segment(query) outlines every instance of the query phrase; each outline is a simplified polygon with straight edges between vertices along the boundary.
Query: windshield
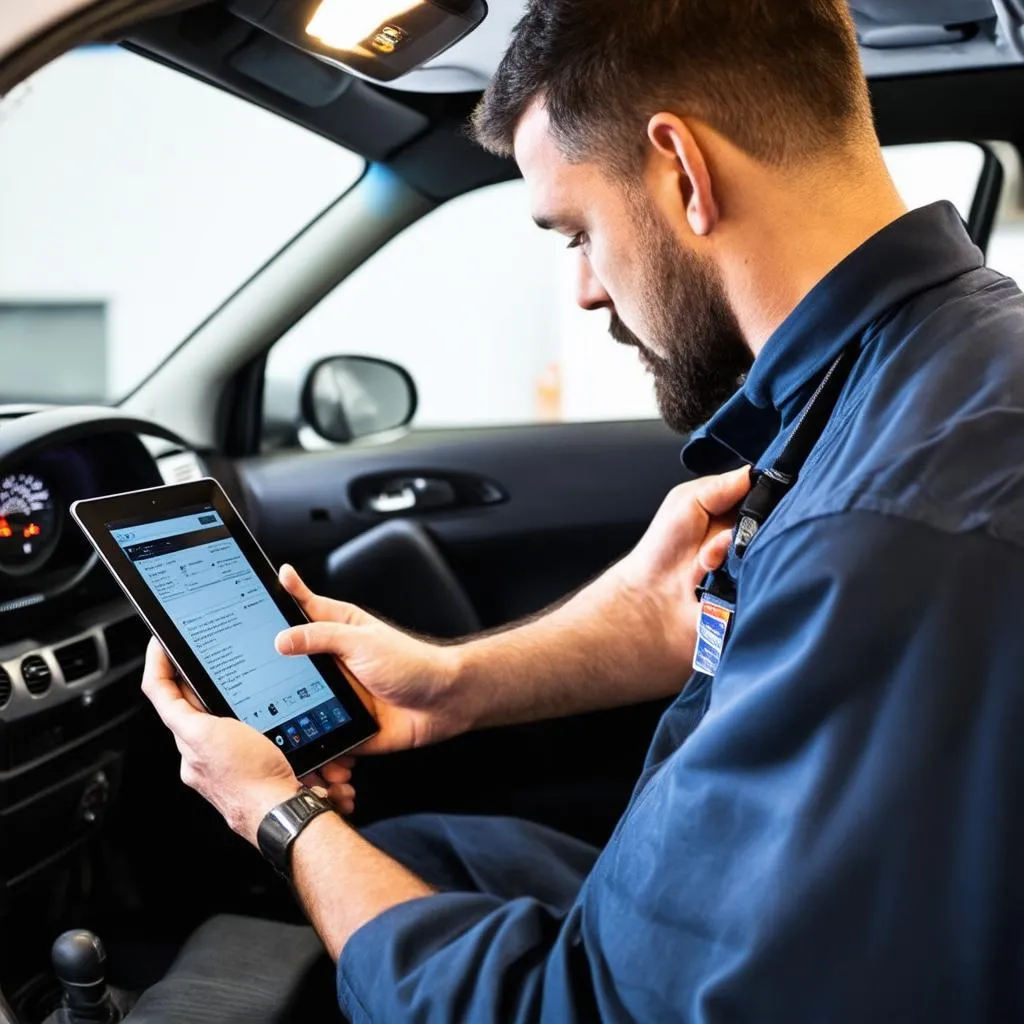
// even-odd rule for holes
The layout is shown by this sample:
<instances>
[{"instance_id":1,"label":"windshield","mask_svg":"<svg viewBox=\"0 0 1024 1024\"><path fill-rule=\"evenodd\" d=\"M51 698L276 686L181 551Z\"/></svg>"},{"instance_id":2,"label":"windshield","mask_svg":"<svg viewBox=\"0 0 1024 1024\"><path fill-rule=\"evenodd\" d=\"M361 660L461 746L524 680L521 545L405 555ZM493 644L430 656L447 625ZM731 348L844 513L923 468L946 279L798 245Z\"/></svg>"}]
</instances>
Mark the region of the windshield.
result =
<instances>
[{"instance_id":1,"label":"windshield","mask_svg":"<svg viewBox=\"0 0 1024 1024\"><path fill-rule=\"evenodd\" d=\"M362 159L330 142L249 103L115 47L99 46L72 52L41 71L0 105L0 351L5 365L0 380L0 402L114 402L130 391L212 312L281 247L356 181L365 167Z\"/></svg>"}]
</instances>

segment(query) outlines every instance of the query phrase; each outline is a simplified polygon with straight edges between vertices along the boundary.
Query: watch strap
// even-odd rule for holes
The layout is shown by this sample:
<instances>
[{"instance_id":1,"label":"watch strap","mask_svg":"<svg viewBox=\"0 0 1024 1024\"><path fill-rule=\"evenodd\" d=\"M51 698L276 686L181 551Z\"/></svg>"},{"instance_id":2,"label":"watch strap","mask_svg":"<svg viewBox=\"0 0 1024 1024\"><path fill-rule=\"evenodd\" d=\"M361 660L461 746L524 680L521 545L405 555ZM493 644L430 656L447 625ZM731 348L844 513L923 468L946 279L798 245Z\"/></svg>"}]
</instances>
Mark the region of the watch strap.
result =
<instances>
[{"instance_id":1,"label":"watch strap","mask_svg":"<svg viewBox=\"0 0 1024 1024\"><path fill-rule=\"evenodd\" d=\"M306 787L302 787L295 795L272 809L261 822L257 834L257 843L262 854L282 877L291 879L291 851L296 840L303 830L319 815L334 810L330 803Z\"/></svg>"}]
</instances>

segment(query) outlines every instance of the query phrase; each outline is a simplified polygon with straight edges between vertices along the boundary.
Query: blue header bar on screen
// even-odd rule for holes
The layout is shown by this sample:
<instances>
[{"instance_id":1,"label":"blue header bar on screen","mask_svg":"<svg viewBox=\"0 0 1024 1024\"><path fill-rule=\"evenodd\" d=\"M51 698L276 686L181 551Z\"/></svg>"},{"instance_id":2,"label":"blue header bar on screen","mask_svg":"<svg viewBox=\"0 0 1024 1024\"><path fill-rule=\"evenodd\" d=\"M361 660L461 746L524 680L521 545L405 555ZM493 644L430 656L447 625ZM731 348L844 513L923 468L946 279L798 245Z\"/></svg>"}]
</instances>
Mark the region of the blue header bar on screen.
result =
<instances>
[{"instance_id":1,"label":"blue header bar on screen","mask_svg":"<svg viewBox=\"0 0 1024 1024\"><path fill-rule=\"evenodd\" d=\"M188 515L111 530L111 535L121 548L157 539L162 539L198 531L224 526L223 520L217 512L211 509Z\"/></svg>"}]
</instances>

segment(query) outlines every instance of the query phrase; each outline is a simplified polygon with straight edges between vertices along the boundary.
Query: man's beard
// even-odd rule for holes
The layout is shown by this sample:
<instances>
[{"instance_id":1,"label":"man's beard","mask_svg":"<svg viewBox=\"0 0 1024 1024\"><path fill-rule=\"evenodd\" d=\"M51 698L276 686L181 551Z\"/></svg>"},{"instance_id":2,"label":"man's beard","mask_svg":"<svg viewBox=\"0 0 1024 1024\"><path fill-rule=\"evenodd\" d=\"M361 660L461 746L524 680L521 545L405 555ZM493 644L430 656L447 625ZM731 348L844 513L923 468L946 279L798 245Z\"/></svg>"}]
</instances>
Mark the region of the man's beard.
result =
<instances>
[{"instance_id":1,"label":"man's beard","mask_svg":"<svg viewBox=\"0 0 1024 1024\"><path fill-rule=\"evenodd\" d=\"M706 422L736 392L754 361L715 267L709 261L685 250L646 199L637 203L638 235L646 242L641 265L647 286L643 299L644 317L653 335L651 339L668 355L663 357L654 353L613 313L609 332L616 342L636 347L654 378L658 407L666 423L678 433L689 433Z\"/></svg>"}]
</instances>

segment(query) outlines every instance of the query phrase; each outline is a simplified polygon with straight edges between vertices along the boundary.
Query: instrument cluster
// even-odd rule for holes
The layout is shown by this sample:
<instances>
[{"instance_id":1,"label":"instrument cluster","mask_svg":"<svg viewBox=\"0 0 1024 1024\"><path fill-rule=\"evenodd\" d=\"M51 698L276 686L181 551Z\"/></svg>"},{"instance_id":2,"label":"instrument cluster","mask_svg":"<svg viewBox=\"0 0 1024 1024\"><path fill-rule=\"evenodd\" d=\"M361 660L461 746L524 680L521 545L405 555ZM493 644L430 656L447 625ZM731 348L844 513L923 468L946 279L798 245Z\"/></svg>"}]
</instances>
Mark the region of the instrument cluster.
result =
<instances>
[{"instance_id":1,"label":"instrument cluster","mask_svg":"<svg viewBox=\"0 0 1024 1024\"><path fill-rule=\"evenodd\" d=\"M59 542L66 510L59 506L50 485L44 477L28 472L19 472L0 477L0 572L13 576L22 576L32 572L44 565L54 552Z\"/></svg>"}]
</instances>

